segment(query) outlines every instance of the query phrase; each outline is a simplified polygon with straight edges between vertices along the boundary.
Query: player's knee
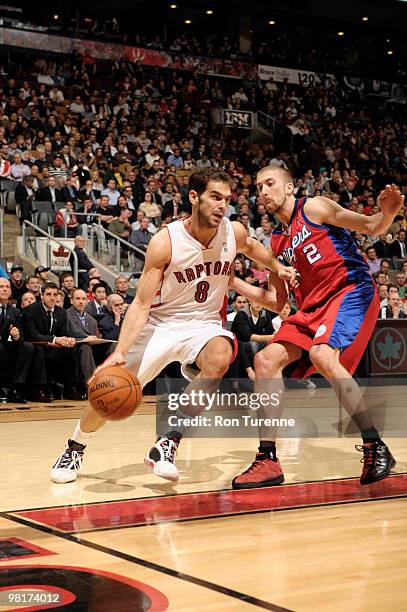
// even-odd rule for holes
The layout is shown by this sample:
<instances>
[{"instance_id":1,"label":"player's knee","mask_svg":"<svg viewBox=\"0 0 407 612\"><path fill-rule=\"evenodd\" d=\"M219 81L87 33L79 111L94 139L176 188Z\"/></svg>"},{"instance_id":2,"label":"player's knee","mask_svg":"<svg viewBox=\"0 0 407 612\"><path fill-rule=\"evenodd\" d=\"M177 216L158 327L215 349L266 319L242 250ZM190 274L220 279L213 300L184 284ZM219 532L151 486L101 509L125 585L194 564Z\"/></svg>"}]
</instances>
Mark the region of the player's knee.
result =
<instances>
[{"instance_id":1,"label":"player's knee","mask_svg":"<svg viewBox=\"0 0 407 612\"><path fill-rule=\"evenodd\" d=\"M284 368L286 364L286 360L278 345L270 345L270 346L257 353L254 358L254 364L256 376L263 377L272 376Z\"/></svg>"},{"instance_id":2,"label":"player's knee","mask_svg":"<svg viewBox=\"0 0 407 612\"><path fill-rule=\"evenodd\" d=\"M337 365L332 350L327 350L326 346L321 345L312 347L310 351L310 358L313 364L320 373L324 376L328 378L334 377Z\"/></svg>"},{"instance_id":3,"label":"player's knee","mask_svg":"<svg viewBox=\"0 0 407 612\"><path fill-rule=\"evenodd\" d=\"M202 373L204 377L209 379L214 378L221 378L225 374L228 369L230 360L229 355L226 351L224 353L223 351L213 356L212 355L210 361L208 361L202 369Z\"/></svg>"}]
</instances>

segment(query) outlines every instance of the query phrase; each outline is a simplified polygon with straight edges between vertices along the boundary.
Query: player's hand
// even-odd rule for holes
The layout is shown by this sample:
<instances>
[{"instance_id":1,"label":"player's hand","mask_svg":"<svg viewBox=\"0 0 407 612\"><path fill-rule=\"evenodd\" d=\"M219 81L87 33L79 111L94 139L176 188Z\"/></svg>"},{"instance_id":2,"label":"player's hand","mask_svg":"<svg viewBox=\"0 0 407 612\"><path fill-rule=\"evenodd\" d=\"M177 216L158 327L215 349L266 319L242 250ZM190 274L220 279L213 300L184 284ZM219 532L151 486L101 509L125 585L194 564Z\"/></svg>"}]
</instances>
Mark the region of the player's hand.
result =
<instances>
[{"instance_id":1,"label":"player's hand","mask_svg":"<svg viewBox=\"0 0 407 612\"><path fill-rule=\"evenodd\" d=\"M380 195L378 197L377 202L384 213L394 217L403 205L404 199L404 195L402 195L398 187L394 184L390 185L386 185L385 189L381 191Z\"/></svg>"},{"instance_id":2,"label":"player's hand","mask_svg":"<svg viewBox=\"0 0 407 612\"><path fill-rule=\"evenodd\" d=\"M95 377L104 369L111 366L124 366L127 362L124 355L121 351L115 351L99 366L95 370L92 376L88 381L88 385L90 385Z\"/></svg>"},{"instance_id":3,"label":"player's hand","mask_svg":"<svg viewBox=\"0 0 407 612\"><path fill-rule=\"evenodd\" d=\"M296 289L299 285L301 279L300 275L296 269L292 267L282 267L278 272L278 277L286 281L292 289Z\"/></svg>"}]
</instances>

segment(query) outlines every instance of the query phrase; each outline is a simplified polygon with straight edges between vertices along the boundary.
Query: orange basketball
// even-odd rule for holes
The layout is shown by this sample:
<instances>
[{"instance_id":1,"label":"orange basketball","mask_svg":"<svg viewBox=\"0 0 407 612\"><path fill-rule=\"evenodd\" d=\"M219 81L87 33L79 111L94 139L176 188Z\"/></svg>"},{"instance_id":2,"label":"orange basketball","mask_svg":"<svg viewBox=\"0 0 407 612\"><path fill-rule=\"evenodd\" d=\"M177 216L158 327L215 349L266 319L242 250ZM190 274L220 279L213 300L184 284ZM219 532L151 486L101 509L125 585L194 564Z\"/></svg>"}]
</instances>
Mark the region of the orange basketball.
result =
<instances>
[{"instance_id":1,"label":"orange basketball","mask_svg":"<svg viewBox=\"0 0 407 612\"><path fill-rule=\"evenodd\" d=\"M110 420L119 420L124 419L133 414L140 403L142 396L142 388L139 381L129 370L119 366L111 366L102 370L94 379L88 389L88 399L93 409L101 416Z\"/></svg>"}]
</instances>

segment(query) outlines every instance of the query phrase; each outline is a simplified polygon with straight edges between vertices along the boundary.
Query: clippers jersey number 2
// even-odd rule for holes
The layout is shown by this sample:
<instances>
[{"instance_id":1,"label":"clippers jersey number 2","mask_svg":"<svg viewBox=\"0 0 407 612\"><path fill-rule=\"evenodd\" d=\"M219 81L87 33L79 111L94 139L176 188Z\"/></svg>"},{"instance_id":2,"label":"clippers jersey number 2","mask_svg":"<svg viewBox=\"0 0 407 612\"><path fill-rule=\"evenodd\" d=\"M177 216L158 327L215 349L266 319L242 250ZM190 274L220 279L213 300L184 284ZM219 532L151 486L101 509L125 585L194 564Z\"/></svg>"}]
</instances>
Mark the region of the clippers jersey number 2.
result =
<instances>
[{"instance_id":1,"label":"clippers jersey number 2","mask_svg":"<svg viewBox=\"0 0 407 612\"><path fill-rule=\"evenodd\" d=\"M306 256L310 264L312 264L322 258L322 257L317 248L315 244L311 243L303 247L303 252Z\"/></svg>"}]
</instances>

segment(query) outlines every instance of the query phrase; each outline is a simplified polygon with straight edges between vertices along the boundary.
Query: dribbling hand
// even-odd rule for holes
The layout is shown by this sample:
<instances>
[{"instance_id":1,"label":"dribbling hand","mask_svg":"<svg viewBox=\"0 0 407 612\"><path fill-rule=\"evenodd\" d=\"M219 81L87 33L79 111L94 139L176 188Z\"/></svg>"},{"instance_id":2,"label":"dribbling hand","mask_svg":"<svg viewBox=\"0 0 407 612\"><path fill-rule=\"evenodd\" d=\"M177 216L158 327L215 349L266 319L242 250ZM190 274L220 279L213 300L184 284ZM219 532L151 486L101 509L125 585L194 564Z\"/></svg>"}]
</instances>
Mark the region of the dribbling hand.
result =
<instances>
[{"instance_id":1,"label":"dribbling hand","mask_svg":"<svg viewBox=\"0 0 407 612\"><path fill-rule=\"evenodd\" d=\"M110 355L101 365L96 368L92 376L88 381L88 385L90 385L95 377L97 375L104 369L111 366L123 366L128 362L120 351L116 351Z\"/></svg>"}]
</instances>

